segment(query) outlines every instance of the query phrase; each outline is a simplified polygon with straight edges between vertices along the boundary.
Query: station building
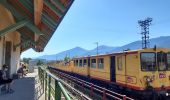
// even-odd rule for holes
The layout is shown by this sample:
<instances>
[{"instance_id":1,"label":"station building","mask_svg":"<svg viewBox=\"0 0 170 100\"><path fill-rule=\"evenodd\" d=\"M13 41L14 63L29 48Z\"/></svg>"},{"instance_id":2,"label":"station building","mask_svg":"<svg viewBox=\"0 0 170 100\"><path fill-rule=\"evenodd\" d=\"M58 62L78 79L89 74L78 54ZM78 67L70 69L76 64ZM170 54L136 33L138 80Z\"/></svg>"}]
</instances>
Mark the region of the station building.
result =
<instances>
[{"instance_id":1,"label":"station building","mask_svg":"<svg viewBox=\"0 0 170 100\"><path fill-rule=\"evenodd\" d=\"M9 67L8 74L11 78L13 74L16 73L17 69L20 65L20 57L21 53L31 48L37 52L42 52L46 46L48 42L52 36L62 20L66 14L73 2L73 0L0 0L0 68L1 70L3 64L7 64Z\"/></svg>"}]
</instances>

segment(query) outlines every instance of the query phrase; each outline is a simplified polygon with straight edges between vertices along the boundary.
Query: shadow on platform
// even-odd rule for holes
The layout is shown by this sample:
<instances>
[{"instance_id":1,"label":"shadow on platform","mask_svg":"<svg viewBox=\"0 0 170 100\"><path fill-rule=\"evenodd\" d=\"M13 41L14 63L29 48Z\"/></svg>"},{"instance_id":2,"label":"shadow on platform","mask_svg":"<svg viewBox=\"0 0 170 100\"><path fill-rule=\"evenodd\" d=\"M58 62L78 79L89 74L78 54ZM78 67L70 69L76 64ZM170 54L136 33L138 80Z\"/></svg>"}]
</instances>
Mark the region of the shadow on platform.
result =
<instances>
[{"instance_id":1,"label":"shadow on platform","mask_svg":"<svg viewBox=\"0 0 170 100\"><path fill-rule=\"evenodd\" d=\"M14 81L12 85L12 90L13 88L14 92L10 94L11 93L5 93L7 94L2 93L0 96L0 100L36 100L34 99L35 97L35 77L25 77L20 79L14 80Z\"/></svg>"},{"instance_id":2,"label":"shadow on platform","mask_svg":"<svg viewBox=\"0 0 170 100\"><path fill-rule=\"evenodd\" d=\"M34 73L28 73L26 77L14 80L13 85L12 83L12 88L14 91L14 93L13 93L3 94L5 93L0 94L0 100L44 100L44 92L41 85L39 81L39 79L37 75L38 75L38 71L39 70L35 69Z\"/></svg>"}]
</instances>

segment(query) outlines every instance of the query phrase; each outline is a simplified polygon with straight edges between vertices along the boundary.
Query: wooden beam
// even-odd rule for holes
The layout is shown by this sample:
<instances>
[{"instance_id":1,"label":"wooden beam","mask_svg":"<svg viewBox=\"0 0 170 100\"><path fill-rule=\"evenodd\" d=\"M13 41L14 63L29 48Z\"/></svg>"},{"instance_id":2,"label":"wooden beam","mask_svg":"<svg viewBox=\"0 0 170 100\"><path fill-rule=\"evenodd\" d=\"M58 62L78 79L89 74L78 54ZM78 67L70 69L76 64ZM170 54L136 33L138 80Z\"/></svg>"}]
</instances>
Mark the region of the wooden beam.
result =
<instances>
[{"instance_id":1,"label":"wooden beam","mask_svg":"<svg viewBox=\"0 0 170 100\"><path fill-rule=\"evenodd\" d=\"M6 34L7 33L15 31L20 28L24 26L30 22L29 20L23 20L21 21L11 25L4 29L0 30L0 36L2 36Z\"/></svg>"},{"instance_id":2,"label":"wooden beam","mask_svg":"<svg viewBox=\"0 0 170 100\"><path fill-rule=\"evenodd\" d=\"M17 30L22 36L22 37L26 37L26 39L29 39L34 40L34 32L28 28L27 27L23 27Z\"/></svg>"},{"instance_id":3,"label":"wooden beam","mask_svg":"<svg viewBox=\"0 0 170 100\"><path fill-rule=\"evenodd\" d=\"M22 41L22 42L15 45L13 46L16 48L22 45L24 45L29 42L31 42L31 40L24 40L26 41Z\"/></svg>"},{"instance_id":4,"label":"wooden beam","mask_svg":"<svg viewBox=\"0 0 170 100\"><path fill-rule=\"evenodd\" d=\"M26 18L20 14L15 8L14 10L14 7L9 4L8 4L6 0L0 0L0 3L8 9L14 16L14 18L15 16L17 20L20 20Z\"/></svg>"},{"instance_id":5,"label":"wooden beam","mask_svg":"<svg viewBox=\"0 0 170 100\"><path fill-rule=\"evenodd\" d=\"M58 0L50 0L51 2L61 10L62 10L62 12L66 11L66 7Z\"/></svg>"},{"instance_id":6,"label":"wooden beam","mask_svg":"<svg viewBox=\"0 0 170 100\"><path fill-rule=\"evenodd\" d=\"M14 8L10 5L7 3L2 2L9 11L11 11L11 12L17 19L21 18L17 16L17 15L21 16L21 14L17 12L15 8ZM41 35L43 34L34 24L30 22L30 23L27 24L28 29L29 28L34 32L36 33L34 34ZM0 1L0 3L1 3L1 2ZM18 3L19 3L19 2L18 1ZM16 14L16 13L17 13L18 14Z\"/></svg>"},{"instance_id":7,"label":"wooden beam","mask_svg":"<svg viewBox=\"0 0 170 100\"><path fill-rule=\"evenodd\" d=\"M36 26L40 24L41 20L42 13L43 7L43 0L34 0L34 23Z\"/></svg>"},{"instance_id":8,"label":"wooden beam","mask_svg":"<svg viewBox=\"0 0 170 100\"><path fill-rule=\"evenodd\" d=\"M39 35L43 35L43 33L32 23L28 23L26 26L30 29L36 34Z\"/></svg>"},{"instance_id":9,"label":"wooden beam","mask_svg":"<svg viewBox=\"0 0 170 100\"><path fill-rule=\"evenodd\" d=\"M60 17L62 17L62 13L63 12L59 11L59 9L58 9L52 4L48 1L46 0L44 0L44 4L48 6L54 13Z\"/></svg>"}]
</instances>

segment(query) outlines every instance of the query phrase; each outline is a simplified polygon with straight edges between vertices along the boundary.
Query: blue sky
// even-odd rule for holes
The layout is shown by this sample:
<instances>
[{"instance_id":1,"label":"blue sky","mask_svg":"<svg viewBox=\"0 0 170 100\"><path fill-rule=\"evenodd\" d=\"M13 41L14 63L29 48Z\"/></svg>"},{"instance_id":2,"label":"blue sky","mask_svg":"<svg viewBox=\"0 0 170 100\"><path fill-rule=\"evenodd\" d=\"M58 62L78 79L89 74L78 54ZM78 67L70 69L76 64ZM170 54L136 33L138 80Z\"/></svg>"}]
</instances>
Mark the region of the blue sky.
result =
<instances>
[{"instance_id":1,"label":"blue sky","mask_svg":"<svg viewBox=\"0 0 170 100\"><path fill-rule=\"evenodd\" d=\"M152 26L150 28L150 37L152 38L162 36L170 36L170 0L75 0L72 6L57 29L53 36L42 53L37 53L31 49L27 50L26 52L22 53L21 58L26 57L38 57L36 56L55 54L59 52L73 48L79 46L86 49L92 49L96 47L95 41L100 45L117 46L121 46L134 41L141 39L140 28L137 22L146 18L149 17L153 18Z\"/></svg>"}]
</instances>

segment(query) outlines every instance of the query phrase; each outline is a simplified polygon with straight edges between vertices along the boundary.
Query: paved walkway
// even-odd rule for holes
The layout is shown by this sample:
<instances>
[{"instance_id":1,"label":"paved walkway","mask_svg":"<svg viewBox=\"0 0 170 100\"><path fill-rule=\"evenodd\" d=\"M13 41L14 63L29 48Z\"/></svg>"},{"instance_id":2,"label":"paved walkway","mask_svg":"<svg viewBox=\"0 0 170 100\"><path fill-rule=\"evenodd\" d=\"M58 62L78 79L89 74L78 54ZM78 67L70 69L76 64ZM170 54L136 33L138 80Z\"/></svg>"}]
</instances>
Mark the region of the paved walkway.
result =
<instances>
[{"instance_id":1,"label":"paved walkway","mask_svg":"<svg viewBox=\"0 0 170 100\"><path fill-rule=\"evenodd\" d=\"M41 100L44 100L43 97L44 99L43 95L44 97L42 89L38 80L38 75L37 77L38 73L36 69L34 73L31 73L27 74L27 76L23 78L15 80L14 81L12 87L12 88L15 92L11 94L0 94L0 100L39 100L37 99Z\"/></svg>"}]
</instances>

